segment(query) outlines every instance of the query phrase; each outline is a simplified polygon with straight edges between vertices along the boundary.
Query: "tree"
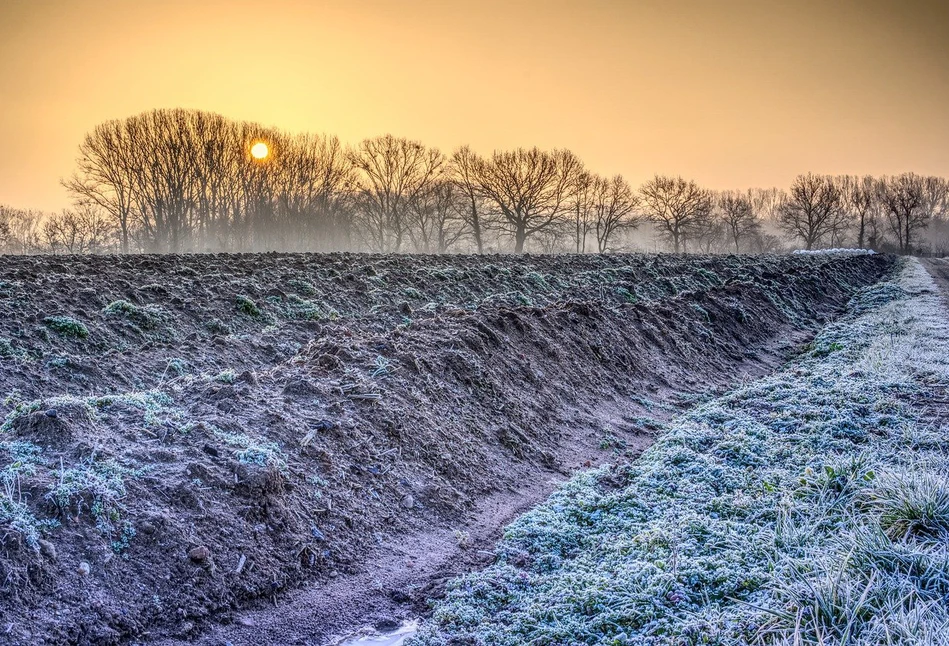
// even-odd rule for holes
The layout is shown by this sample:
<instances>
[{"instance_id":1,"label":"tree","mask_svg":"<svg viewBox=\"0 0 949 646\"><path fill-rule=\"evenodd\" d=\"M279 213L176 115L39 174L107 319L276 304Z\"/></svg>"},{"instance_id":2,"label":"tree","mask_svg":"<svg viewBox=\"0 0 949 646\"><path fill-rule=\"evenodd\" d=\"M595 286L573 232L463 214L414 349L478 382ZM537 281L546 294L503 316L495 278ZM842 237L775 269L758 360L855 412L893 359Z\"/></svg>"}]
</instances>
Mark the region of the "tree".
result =
<instances>
[{"instance_id":1,"label":"tree","mask_svg":"<svg viewBox=\"0 0 949 646\"><path fill-rule=\"evenodd\" d=\"M520 148L512 151L495 151L489 159L477 159L473 167L480 193L489 201L496 210L500 225L514 238L514 253L522 253L529 237L555 227L563 219L573 180L580 167L580 162L573 154L565 150L543 151L535 147L531 149Z\"/></svg>"},{"instance_id":2,"label":"tree","mask_svg":"<svg viewBox=\"0 0 949 646\"><path fill-rule=\"evenodd\" d=\"M586 240L590 231L594 226L594 220L595 214L594 209L595 189L598 177L583 169L573 174L570 190L570 203L568 208L572 215L574 234L574 253L586 253Z\"/></svg>"},{"instance_id":3,"label":"tree","mask_svg":"<svg viewBox=\"0 0 949 646\"><path fill-rule=\"evenodd\" d=\"M291 135L250 122L234 121L213 113L190 110L157 110L98 125L80 144L76 173L64 183L78 206L98 206L117 226L123 253L133 250L178 251L213 249L231 250L337 248L348 245L352 228L349 193L352 182L352 166L338 138L318 135ZM251 146L260 140L268 144L270 155L258 160L250 155Z\"/></svg>"},{"instance_id":4,"label":"tree","mask_svg":"<svg viewBox=\"0 0 949 646\"><path fill-rule=\"evenodd\" d=\"M281 136L280 154L275 156L270 175L276 207L277 219L285 237L281 242L281 248L301 250L346 248L350 241L349 213L345 190L354 182L353 166L337 136L307 135Z\"/></svg>"},{"instance_id":5,"label":"tree","mask_svg":"<svg viewBox=\"0 0 949 646\"><path fill-rule=\"evenodd\" d=\"M598 253L605 253L610 247L611 241L617 232L624 229L637 227L640 217L636 210L640 202L639 198L621 175L615 175L609 179L596 175L592 191L593 227L596 234Z\"/></svg>"},{"instance_id":6,"label":"tree","mask_svg":"<svg viewBox=\"0 0 949 646\"><path fill-rule=\"evenodd\" d=\"M62 252L71 254L100 253L112 249L112 242L116 230L100 209L93 207L85 207L78 210L65 210L58 214L48 217L43 224L42 231L47 246L52 253Z\"/></svg>"},{"instance_id":7,"label":"tree","mask_svg":"<svg viewBox=\"0 0 949 646\"><path fill-rule=\"evenodd\" d=\"M661 235L670 242L675 253L685 252L687 248L687 241L703 222L711 217L713 206L713 197L711 191L701 188L693 181L686 181L680 177L657 176L642 185L640 192L645 216L657 226Z\"/></svg>"},{"instance_id":8,"label":"tree","mask_svg":"<svg viewBox=\"0 0 949 646\"><path fill-rule=\"evenodd\" d=\"M458 216L459 211L464 211L464 207L459 208L458 203L462 198L456 185L449 180L442 178L435 182L415 197L411 204L411 224L408 230L416 252L421 253L445 253L468 233L468 227L464 219Z\"/></svg>"},{"instance_id":9,"label":"tree","mask_svg":"<svg viewBox=\"0 0 949 646\"><path fill-rule=\"evenodd\" d=\"M860 177L856 176L843 176L836 179L841 195L841 209L847 217L849 226L856 230L856 243L859 248L865 248L869 238L872 246L876 244L876 227L874 222L879 202L877 197L876 182L871 176Z\"/></svg>"},{"instance_id":10,"label":"tree","mask_svg":"<svg viewBox=\"0 0 949 646\"><path fill-rule=\"evenodd\" d=\"M840 225L841 192L831 178L810 173L797 177L792 185L790 193L778 209L779 225L784 231L794 238L799 238L805 245L806 249L810 250L820 245L825 238Z\"/></svg>"},{"instance_id":11,"label":"tree","mask_svg":"<svg viewBox=\"0 0 949 646\"><path fill-rule=\"evenodd\" d=\"M720 219L723 224L730 243L735 245L735 253L740 253L742 241L759 233L761 229L761 224L749 196L732 191L722 193L717 201L720 211Z\"/></svg>"},{"instance_id":12,"label":"tree","mask_svg":"<svg viewBox=\"0 0 949 646\"><path fill-rule=\"evenodd\" d=\"M78 204L98 206L113 218L118 227L122 253L130 252L130 238L133 225L133 167L131 144L125 122L114 120L99 125L86 135L80 144L76 170L71 179L62 183Z\"/></svg>"},{"instance_id":13,"label":"tree","mask_svg":"<svg viewBox=\"0 0 949 646\"><path fill-rule=\"evenodd\" d=\"M484 253L484 225L482 211L482 205L483 199L476 176L476 165L481 161L475 153L466 145L454 151L449 163L448 173L458 192L465 199L454 202L461 218L467 226L479 255Z\"/></svg>"},{"instance_id":14,"label":"tree","mask_svg":"<svg viewBox=\"0 0 949 646\"><path fill-rule=\"evenodd\" d=\"M899 253L904 254L911 254L913 241L917 232L926 226L930 215L928 210L924 208L924 179L912 173L906 173L892 177L883 177L877 185L878 195L885 212L890 229L896 237Z\"/></svg>"},{"instance_id":15,"label":"tree","mask_svg":"<svg viewBox=\"0 0 949 646\"><path fill-rule=\"evenodd\" d=\"M413 203L441 177L445 162L444 156L436 149L430 149L417 142L388 135L376 138L364 140L350 156L351 162L358 172L355 182L358 215L368 244L372 250L397 252L401 251L411 224L411 211Z\"/></svg>"},{"instance_id":16,"label":"tree","mask_svg":"<svg viewBox=\"0 0 949 646\"><path fill-rule=\"evenodd\" d=\"M42 252L42 242L40 234L40 224L43 218L43 214L37 211L18 209L0 204L0 253L11 254L22 254Z\"/></svg>"}]
</instances>

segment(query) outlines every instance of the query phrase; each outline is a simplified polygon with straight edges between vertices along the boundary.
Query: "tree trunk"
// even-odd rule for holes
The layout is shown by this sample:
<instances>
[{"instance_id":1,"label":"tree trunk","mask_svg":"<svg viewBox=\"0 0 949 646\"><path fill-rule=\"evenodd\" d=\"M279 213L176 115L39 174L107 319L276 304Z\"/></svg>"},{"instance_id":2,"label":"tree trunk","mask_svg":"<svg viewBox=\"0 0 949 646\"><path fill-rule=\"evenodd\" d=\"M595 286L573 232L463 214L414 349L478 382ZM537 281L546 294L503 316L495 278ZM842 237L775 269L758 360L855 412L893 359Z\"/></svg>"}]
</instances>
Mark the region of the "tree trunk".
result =
<instances>
[{"instance_id":1,"label":"tree trunk","mask_svg":"<svg viewBox=\"0 0 949 646\"><path fill-rule=\"evenodd\" d=\"M477 249L477 255L483 255L483 244L480 220L477 212L477 208L474 200L472 199L471 209L472 223L472 229L473 235Z\"/></svg>"},{"instance_id":2,"label":"tree trunk","mask_svg":"<svg viewBox=\"0 0 949 646\"><path fill-rule=\"evenodd\" d=\"M527 235L526 229L527 228L519 225L515 231L515 253L519 254L523 253L524 248Z\"/></svg>"}]
</instances>

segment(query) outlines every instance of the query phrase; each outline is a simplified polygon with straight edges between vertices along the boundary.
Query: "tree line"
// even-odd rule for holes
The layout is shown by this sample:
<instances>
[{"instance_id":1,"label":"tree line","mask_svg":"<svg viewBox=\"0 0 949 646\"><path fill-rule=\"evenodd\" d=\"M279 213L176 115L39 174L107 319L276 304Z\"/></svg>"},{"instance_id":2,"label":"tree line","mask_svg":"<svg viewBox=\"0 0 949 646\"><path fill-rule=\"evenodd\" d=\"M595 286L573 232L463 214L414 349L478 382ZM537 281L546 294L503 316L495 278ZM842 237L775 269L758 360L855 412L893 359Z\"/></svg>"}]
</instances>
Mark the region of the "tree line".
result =
<instances>
[{"instance_id":1,"label":"tree line","mask_svg":"<svg viewBox=\"0 0 949 646\"><path fill-rule=\"evenodd\" d=\"M787 188L716 192L681 177L656 176L634 189L620 174L610 177L593 172L570 150L517 149L481 155L464 146L449 154L415 141L384 134L347 147L332 135L294 134L202 111L175 109L154 111L97 125L80 143L75 172L63 182L75 206L54 215L0 206L0 253L104 253L236 251L351 251L439 253L460 252L598 252L648 248L646 240L675 253L762 253L797 247L811 249L848 246L911 253L949 251L949 185L945 179L908 173L884 177L801 175ZM258 160L250 152L257 142L266 143L270 154Z\"/></svg>"}]
</instances>

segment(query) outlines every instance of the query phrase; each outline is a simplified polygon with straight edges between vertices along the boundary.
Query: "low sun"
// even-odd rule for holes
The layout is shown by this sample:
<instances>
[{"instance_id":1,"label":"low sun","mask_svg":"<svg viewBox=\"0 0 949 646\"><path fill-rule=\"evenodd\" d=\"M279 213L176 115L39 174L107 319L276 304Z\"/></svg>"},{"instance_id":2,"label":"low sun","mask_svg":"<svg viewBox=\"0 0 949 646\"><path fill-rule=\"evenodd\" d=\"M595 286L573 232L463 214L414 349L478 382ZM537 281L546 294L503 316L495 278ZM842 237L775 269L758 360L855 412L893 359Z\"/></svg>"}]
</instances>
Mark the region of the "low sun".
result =
<instances>
[{"instance_id":1,"label":"low sun","mask_svg":"<svg viewBox=\"0 0 949 646\"><path fill-rule=\"evenodd\" d=\"M256 142L251 148L251 154L254 158L259 160L263 159L267 157L269 153L269 149L266 143L262 142Z\"/></svg>"}]
</instances>

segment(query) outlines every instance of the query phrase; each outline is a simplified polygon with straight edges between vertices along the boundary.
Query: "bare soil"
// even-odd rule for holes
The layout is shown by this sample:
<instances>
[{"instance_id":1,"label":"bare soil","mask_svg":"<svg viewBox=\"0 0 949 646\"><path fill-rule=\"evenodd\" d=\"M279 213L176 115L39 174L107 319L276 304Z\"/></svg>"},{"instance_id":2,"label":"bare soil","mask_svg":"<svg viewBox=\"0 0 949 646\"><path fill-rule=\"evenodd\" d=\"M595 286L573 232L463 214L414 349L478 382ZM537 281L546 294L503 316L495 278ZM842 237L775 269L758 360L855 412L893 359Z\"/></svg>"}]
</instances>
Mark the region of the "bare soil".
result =
<instances>
[{"instance_id":1,"label":"bare soil","mask_svg":"<svg viewBox=\"0 0 949 646\"><path fill-rule=\"evenodd\" d=\"M576 469L638 456L670 414L776 366L841 309L854 289L876 281L894 265L891 257L677 257L673 256L451 257L267 254L263 255L0 258L0 390L8 394L0 457L9 504L0 510L0 644L95 644L144 643L322 644L363 624L385 625L421 611L447 578L483 563L502 526ZM9 511L26 509L38 523L54 521L32 545ZM26 442L38 447L29 470L21 468ZM64 315L84 324L85 334L64 322Z\"/></svg>"}]
</instances>

